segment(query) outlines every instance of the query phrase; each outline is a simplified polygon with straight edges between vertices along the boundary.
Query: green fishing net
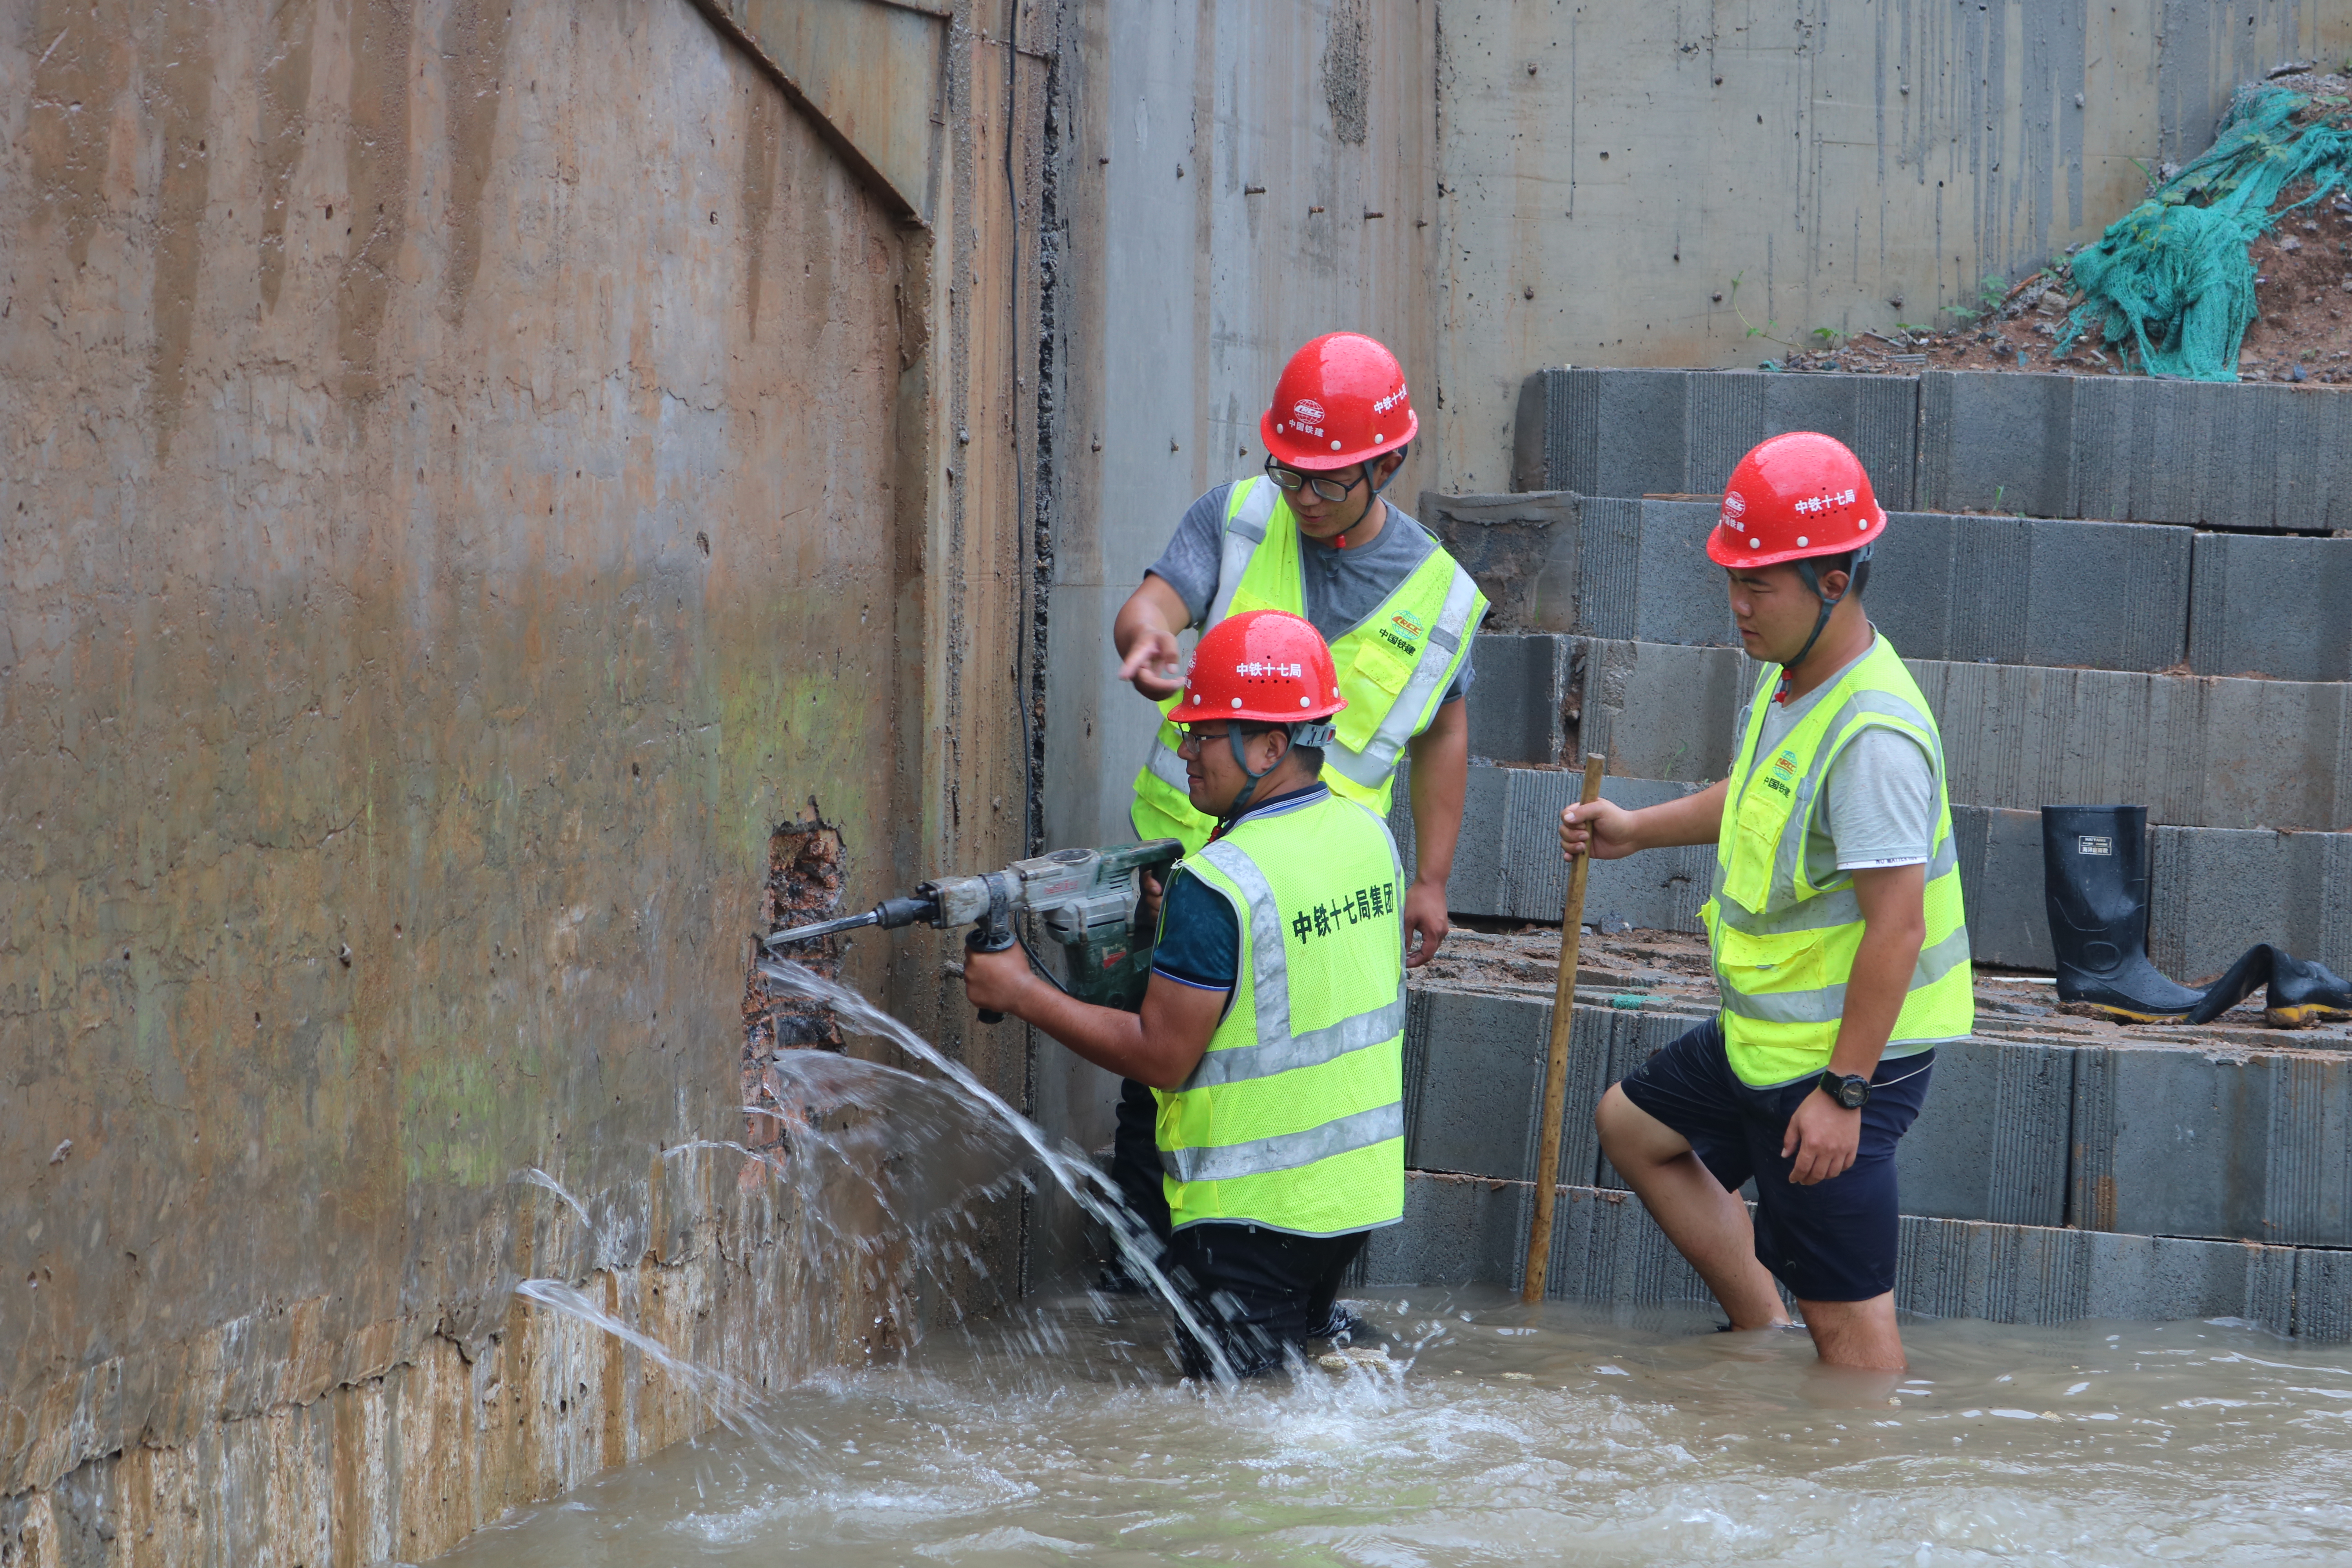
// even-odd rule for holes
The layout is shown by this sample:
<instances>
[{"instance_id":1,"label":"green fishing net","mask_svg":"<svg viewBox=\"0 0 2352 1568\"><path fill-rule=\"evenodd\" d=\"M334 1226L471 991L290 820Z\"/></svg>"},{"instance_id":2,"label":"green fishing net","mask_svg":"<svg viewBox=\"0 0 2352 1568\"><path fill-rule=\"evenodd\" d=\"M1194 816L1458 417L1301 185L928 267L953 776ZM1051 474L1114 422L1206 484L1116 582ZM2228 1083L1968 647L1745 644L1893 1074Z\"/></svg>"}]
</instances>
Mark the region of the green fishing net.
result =
<instances>
[{"instance_id":1,"label":"green fishing net","mask_svg":"<svg viewBox=\"0 0 2352 1568\"><path fill-rule=\"evenodd\" d=\"M2072 310L2057 344L2061 355L2094 330L2106 345L2136 347L2140 368L2150 374L2208 381L2233 381L2243 333L2257 313L2255 274L2247 247L2278 219L2352 180L2352 129L2320 119L2297 123L2314 100L2286 88L2256 88L2240 92L2213 145L2074 258L2070 275L2085 299ZM2285 186L2312 180L2312 193L2281 212L2271 211Z\"/></svg>"}]
</instances>

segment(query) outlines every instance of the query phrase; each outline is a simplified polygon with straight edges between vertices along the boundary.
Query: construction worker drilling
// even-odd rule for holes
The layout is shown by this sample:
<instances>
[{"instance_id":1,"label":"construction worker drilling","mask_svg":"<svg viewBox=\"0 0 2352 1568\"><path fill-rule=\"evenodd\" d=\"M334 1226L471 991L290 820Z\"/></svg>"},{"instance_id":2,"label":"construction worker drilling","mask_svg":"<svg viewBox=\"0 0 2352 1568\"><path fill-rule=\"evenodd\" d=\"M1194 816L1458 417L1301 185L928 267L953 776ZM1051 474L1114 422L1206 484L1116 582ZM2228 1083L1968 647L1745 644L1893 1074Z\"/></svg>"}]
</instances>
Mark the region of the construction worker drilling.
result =
<instances>
[{"instance_id":1,"label":"construction worker drilling","mask_svg":"<svg viewBox=\"0 0 2352 1568\"><path fill-rule=\"evenodd\" d=\"M1213 825L1213 840L1177 865L1165 891L1150 977L1138 1013L1080 1003L1035 974L1019 949L967 953L964 983L974 1005L1021 1017L1088 1060L1149 1087L1159 1201L1171 1230L1161 1265L1241 1375L1279 1367L1291 1346L1350 1332L1353 1320L1334 1303L1343 1275L1370 1230L1402 1219L1404 1193L1402 1047L1404 1016L1402 863L1383 819L1323 783L1338 718L1350 706L1327 644L1303 618L1263 608L1224 618L1204 634L1171 716L1191 809ZM1205 1345L1182 1343L1187 1372L1199 1376L1215 1365Z\"/></svg>"}]
</instances>

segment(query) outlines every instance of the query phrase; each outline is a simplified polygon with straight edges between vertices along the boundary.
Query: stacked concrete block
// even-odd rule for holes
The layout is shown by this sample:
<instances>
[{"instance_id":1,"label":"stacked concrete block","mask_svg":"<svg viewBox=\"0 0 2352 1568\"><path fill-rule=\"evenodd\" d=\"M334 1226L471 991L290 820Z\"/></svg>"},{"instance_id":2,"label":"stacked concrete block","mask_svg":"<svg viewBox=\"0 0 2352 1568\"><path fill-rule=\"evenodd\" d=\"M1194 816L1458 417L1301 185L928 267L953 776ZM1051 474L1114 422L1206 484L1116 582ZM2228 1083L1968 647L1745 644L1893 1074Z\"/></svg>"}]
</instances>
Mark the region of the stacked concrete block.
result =
<instances>
[{"instance_id":1,"label":"stacked concrete block","mask_svg":"<svg viewBox=\"0 0 2352 1568\"><path fill-rule=\"evenodd\" d=\"M1920 509L1934 511L2011 512L2046 518L2072 518L2073 447L2074 377L2057 374L1968 374L1929 371L1918 380L1920 416L1916 490ZM2118 520L2126 514L2099 513Z\"/></svg>"},{"instance_id":2,"label":"stacked concrete block","mask_svg":"<svg viewBox=\"0 0 2352 1568\"><path fill-rule=\"evenodd\" d=\"M1781 375L1758 373L1566 368L1538 372L1523 384L1517 423L1514 486L1525 489L1570 489L1588 496L1633 497L1661 494L1718 494L1743 452L1769 435L1793 429L1818 429L1838 437L1860 454L1877 485L1882 506L1909 509L1917 415L1917 384L1906 378L1853 375Z\"/></svg>"},{"instance_id":3,"label":"stacked concrete block","mask_svg":"<svg viewBox=\"0 0 2352 1568\"><path fill-rule=\"evenodd\" d=\"M2352 1059L2317 1053L2082 1048L2076 1056L2068 1223L2085 1229L2221 1237L2337 1247L2352 1245Z\"/></svg>"},{"instance_id":4,"label":"stacked concrete block","mask_svg":"<svg viewBox=\"0 0 2352 1568\"><path fill-rule=\"evenodd\" d=\"M1540 1092L1548 1060L1552 1005L1538 996L1416 986L1409 1008L1407 1032L1407 1162L1410 1167L1517 1179L1531 1178L1536 1169ZM1585 1185L1594 1182L1601 1163L1589 1111L1607 1088L1701 1019L1692 1016L1579 1004L1571 1023L1566 1105L1583 1109L1564 1119L1559 1168L1564 1178Z\"/></svg>"},{"instance_id":5,"label":"stacked concrete block","mask_svg":"<svg viewBox=\"0 0 2352 1568\"><path fill-rule=\"evenodd\" d=\"M2055 521L2018 517L1906 513L1894 516L1875 549L1865 600L1872 620L1906 658L2154 672L2177 668L2188 654L2193 539L2190 530L2118 523Z\"/></svg>"},{"instance_id":6,"label":"stacked concrete block","mask_svg":"<svg viewBox=\"0 0 2352 1568\"><path fill-rule=\"evenodd\" d=\"M1909 1215L2046 1226L2062 1226L2066 1220L2074 1051L2067 1047L1977 1038L1952 1041L1936 1050L1931 1086L1922 1114L1897 1146L1897 1171L1903 1210Z\"/></svg>"},{"instance_id":7,"label":"stacked concrete block","mask_svg":"<svg viewBox=\"0 0 2352 1568\"><path fill-rule=\"evenodd\" d=\"M1945 742L1954 801L2023 810L2055 802L2129 802L2147 805L2151 820L2168 825L2331 831L2352 827L2352 685L2182 677L1909 660L1911 671L1937 715Z\"/></svg>"},{"instance_id":8,"label":"stacked concrete block","mask_svg":"<svg viewBox=\"0 0 2352 1568\"><path fill-rule=\"evenodd\" d=\"M1551 762L1565 755L1574 723L1568 711L1572 687L1574 639L1563 636L1481 636L1474 644L1475 677L1465 699L1469 723L1469 748L1472 757L1510 762Z\"/></svg>"},{"instance_id":9,"label":"stacked concrete block","mask_svg":"<svg viewBox=\"0 0 2352 1568\"><path fill-rule=\"evenodd\" d=\"M2187 656L2190 668L2200 675L2253 676L2284 680L2341 682L2352 679L2352 538L2326 539L2250 534L2196 534L2192 600Z\"/></svg>"},{"instance_id":10,"label":"stacked concrete block","mask_svg":"<svg viewBox=\"0 0 2352 1568\"><path fill-rule=\"evenodd\" d=\"M1580 550L1581 498L1563 490L1453 496L1428 490L1421 496L1418 520L1443 541L1450 553L1478 583L1490 602L1486 628L1489 634L1576 630Z\"/></svg>"},{"instance_id":11,"label":"stacked concrete block","mask_svg":"<svg viewBox=\"0 0 2352 1568\"><path fill-rule=\"evenodd\" d=\"M2107 1235L2067 1229L1905 1216L1895 1299L1899 1309L1926 1315L1973 1317L1998 1322L2054 1324L2087 1319L2172 1321L2225 1316L2244 1319L2285 1335L2296 1331L2294 1283L2301 1249L2161 1237Z\"/></svg>"},{"instance_id":12,"label":"stacked concrete block","mask_svg":"<svg viewBox=\"0 0 2352 1568\"><path fill-rule=\"evenodd\" d=\"M2255 942L2268 942L2352 977L2352 833L2302 833L2160 826L2151 829L2149 954L2160 969L2186 982L2217 975Z\"/></svg>"},{"instance_id":13,"label":"stacked concrete block","mask_svg":"<svg viewBox=\"0 0 2352 1568\"><path fill-rule=\"evenodd\" d=\"M2043 882L2043 856L2040 812L1955 805L1953 808L1953 829L1972 956L1978 964L2048 973L2055 963L2047 921Z\"/></svg>"},{"instance_id":14,"label":"stacked concrete block","mask_svg":"<svg viewBox=\"0 0 2352 1568\"><path fill-rule=\"evenodd\" d=\"M2210 384L2130 377L2074 378L2070 425L2071 483L2064 510L2049 515L2197 524L2239 529L2324 530L2352 527L2352 396L2332 389ZM1923 405L1931 405L1937 379L1986 380L1958 373L1929 373L1923 382ZM1964 425L1954 433L1956 447L1977 434Z\"/></svg>"}]
</instances>

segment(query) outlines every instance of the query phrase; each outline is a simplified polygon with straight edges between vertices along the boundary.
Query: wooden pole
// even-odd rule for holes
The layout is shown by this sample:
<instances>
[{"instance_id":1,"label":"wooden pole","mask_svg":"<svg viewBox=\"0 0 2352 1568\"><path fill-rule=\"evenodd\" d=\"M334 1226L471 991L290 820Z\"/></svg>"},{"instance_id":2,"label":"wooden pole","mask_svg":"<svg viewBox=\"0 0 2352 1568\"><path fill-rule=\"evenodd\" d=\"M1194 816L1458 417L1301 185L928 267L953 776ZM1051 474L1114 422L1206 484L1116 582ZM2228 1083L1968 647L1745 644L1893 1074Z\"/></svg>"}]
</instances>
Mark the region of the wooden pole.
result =
<instances>
[{"instance_id":1,"label":"wooden pole","mask_svg":"<svg viewBox=\"0 0 2352 1568\"><path fill-rule=\"evenodd\" d=\"M1580 929L1590 861L1589 854L1574 858L1564 910L1538 1141L1534 1215L1529 1237L1522 1295L1523 1302L1538 1303L1544 1296L1554 1220L1568 1065L1580 944ZM1589 805L1599 798L1606 760L1596 752L1586 759L1580 803Z\"/></svg>"}]
</instances>

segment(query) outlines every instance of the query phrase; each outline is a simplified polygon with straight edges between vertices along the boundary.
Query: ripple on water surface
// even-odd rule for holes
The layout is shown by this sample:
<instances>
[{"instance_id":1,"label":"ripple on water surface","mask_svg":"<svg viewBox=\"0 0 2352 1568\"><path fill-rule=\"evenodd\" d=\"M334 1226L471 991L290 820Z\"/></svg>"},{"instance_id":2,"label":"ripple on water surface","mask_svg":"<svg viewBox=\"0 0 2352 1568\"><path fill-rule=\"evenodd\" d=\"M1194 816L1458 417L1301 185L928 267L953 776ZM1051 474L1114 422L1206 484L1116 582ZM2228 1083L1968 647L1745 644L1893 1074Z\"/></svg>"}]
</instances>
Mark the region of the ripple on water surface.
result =
<instances>
[{"instance_id":1,"label":"ripple on water surface","mask_svg":"<svg viewBox=\"0 0 2352 1568\"><path fill-rule=\"evenodd\" d=\"M1552 1305L1534 1313L1492 1293L1416 1292L1359 1304L1391 1338L1391 1364L1321 1370L1219 1394L1173 1386L1156 1365L1159 1325L1139 1310L1099 1322L1081 1301L1061 1306L1068 1352L1050 1361L971 1340L934 1339L912 1365L840 1377L777 1400L772 1419L814 1439L818 1456L790 1474L733 1439L682 1446L484 1532L444 1562L453 1568L675 1568L797 1559L839 1564L1209 1562L1297 1564L2141 1563L2261 1563L2352 1561L2352 1350L2298 1346L2234 1322L2026 1329L1955 1321L1906 1323L1911 1369L1900 1381L1845 1380L1821 1372L1802 1334L1716 1335L1695 1310L1618 1314Z\"/></svg>"}]
</instances>

